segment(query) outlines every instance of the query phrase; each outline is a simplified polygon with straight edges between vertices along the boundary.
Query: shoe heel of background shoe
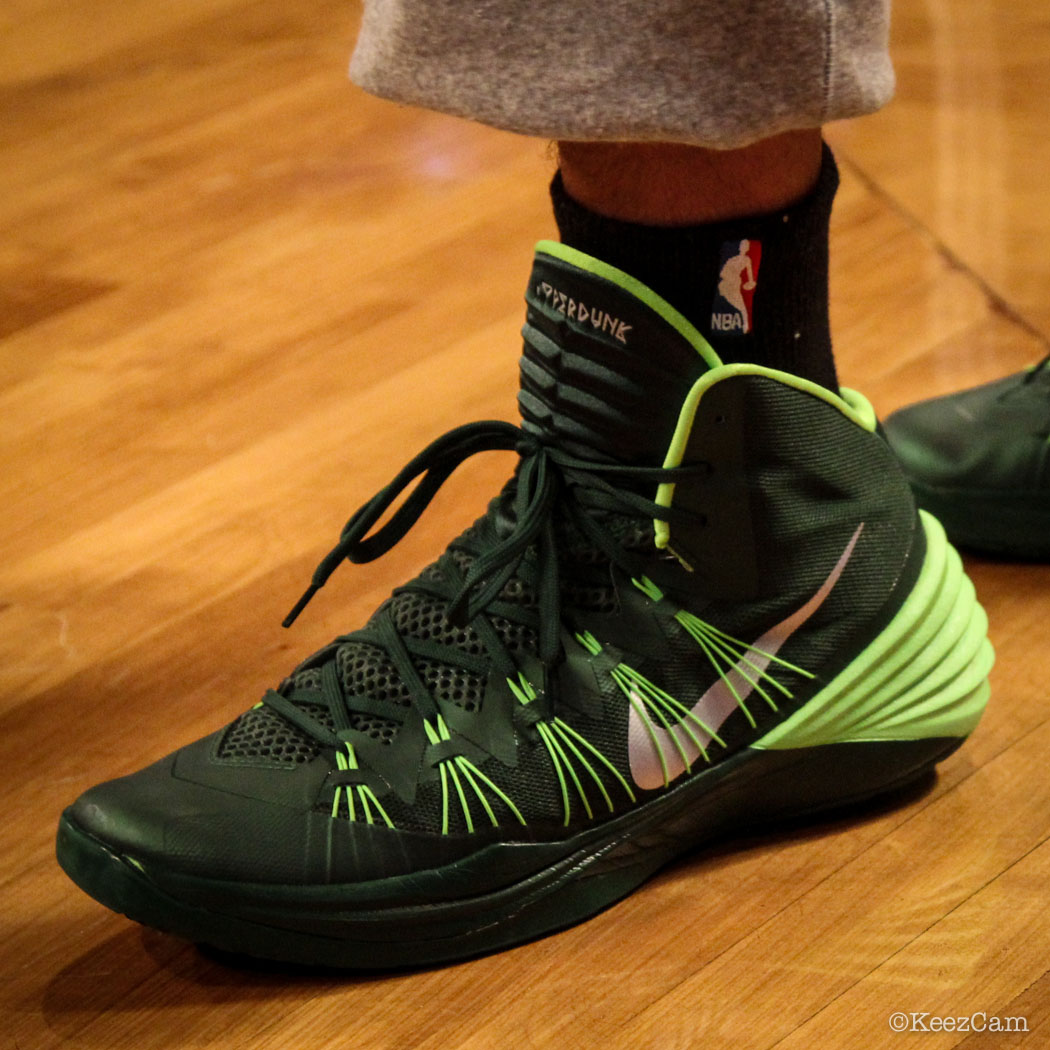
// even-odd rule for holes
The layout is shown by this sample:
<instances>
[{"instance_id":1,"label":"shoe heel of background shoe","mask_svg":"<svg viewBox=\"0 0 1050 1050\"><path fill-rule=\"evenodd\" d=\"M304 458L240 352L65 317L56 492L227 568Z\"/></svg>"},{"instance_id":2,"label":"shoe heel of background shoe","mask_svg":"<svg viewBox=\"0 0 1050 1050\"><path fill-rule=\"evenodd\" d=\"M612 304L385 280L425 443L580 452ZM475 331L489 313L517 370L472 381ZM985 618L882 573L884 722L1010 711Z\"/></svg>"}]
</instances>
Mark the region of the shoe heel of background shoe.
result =
<instances>
[{"instance_id":1,"label":"shoe heel of background shoe","mask_svg":"<svg viewBox=\"0 0 1050 1050\"><path fill-rule=\"evenodd\" d=\"M990 489L985 491L945 489L927 485L912 478L911 485L918 504L927 509L942 523L954 542L963 548L1009 558L1040 560L1050 560L1050 495L1036 491L1020 493Z\"/></svg>"}]
</instances>

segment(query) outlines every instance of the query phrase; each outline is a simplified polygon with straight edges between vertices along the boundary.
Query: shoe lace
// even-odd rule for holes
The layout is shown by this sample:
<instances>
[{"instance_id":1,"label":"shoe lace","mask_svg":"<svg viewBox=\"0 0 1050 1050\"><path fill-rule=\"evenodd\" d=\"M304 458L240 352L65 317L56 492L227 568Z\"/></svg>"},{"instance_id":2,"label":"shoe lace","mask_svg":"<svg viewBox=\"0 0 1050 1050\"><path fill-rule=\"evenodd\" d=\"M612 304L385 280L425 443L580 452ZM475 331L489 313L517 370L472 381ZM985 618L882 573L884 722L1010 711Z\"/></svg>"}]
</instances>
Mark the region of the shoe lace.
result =
<instances>
[{"instance_id":1,"label":"shoe lace","mask_svg":"<svg viewBox=\"0 0 1050 1050\"><path fill-rule=\"evenodd\" d=\"M471 551L475 556L465 574L446 561L442 578L423 587L416 580L399 590L424 589L445 599L447 623L458 627L474 625L494 605L531 550L534 561L527 574L535 590L536 654L544 668L555 668L565 656L562 643L563 608L559 564L559 525L573 527L612 563L631 576L642 572L643 557L626 549L606 524L615 513L674 523L694 520L689 512L661 505L638 490L710 473L706 462L667 468L626 465L578 457L517 426L501 421L483 421L456 428L429 444L347 521L335 546L319 563L308 587L283 622L288 628L344 561L362 565L386 554L407 534L453 471L469 457L484 451L516 451L520 458L513 476L482 520L483 529ZM376 702L364 697L347 697L332 659L321 665L321 694L336 729L329 729L277 691L269 691L262 700L323 745L338 746L350 725L349 710L378 711ZM384 649L406 684L418 713L432 724L439 719L438 705L413 666L410 646L389 615L379 615L367 629L344 636L316 656L328 655L338 643L359 638ZM419 481L386 523L372 531L400 495L415 481ZM481 640L492 657L491 632L480 631ZM547 675L548 692L555 679Z\"/></svg>"}]
</instances>

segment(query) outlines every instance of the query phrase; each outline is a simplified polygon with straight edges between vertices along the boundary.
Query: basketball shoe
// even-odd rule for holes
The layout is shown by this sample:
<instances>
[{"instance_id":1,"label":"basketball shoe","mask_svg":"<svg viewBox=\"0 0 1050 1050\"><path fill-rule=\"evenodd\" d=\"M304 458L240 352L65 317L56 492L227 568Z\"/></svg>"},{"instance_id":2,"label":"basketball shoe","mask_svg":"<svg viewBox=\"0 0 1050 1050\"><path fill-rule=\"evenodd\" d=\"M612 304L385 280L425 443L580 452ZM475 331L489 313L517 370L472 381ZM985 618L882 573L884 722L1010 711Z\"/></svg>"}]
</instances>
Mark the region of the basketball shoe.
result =
<instances>
[{"instance_id":1,"label":"basketball shoe","mask_svg":"<svg viewBox=\"0 0 1050 1050\"><path fill-rule=\"evenodd\" d=\"M920 505L939 517L953 542L971 549L1009 557L1050 559L1050 357L1031 370L953 394L917 403L892 414L885 422L887 438L899 458Z\"/></svg>"},{"instance_id":2,"label":"basketball shoe","mask_svg":"<svg viewBox=\"0 0 1050 1050\"><path fill-rule=\"evenodd\" d=\"M985 618L957 556L934 518L920 512L866 400L761 366L723 363L677 311L626 274L559 244L542 243L530 279L521 371L521 425L483 421L456 429L430 445L352 517L290 619L340 564L378 558L400 540L453 468L478 450L517 450L517 469L485 514L415 579L395 591L365 626L319 650L232 724L137 773L90 789L64 813L58 833L58 859L73 880L102 903L140 922L233 952L311 964L369 969L450 961L506 947L586 919L629 893L669 860L719 837L851 805L922 779L972 731L986 703L991 654ZM378 524L412 482L418 482L391 517Z\"/></svg>"}]
</instances>

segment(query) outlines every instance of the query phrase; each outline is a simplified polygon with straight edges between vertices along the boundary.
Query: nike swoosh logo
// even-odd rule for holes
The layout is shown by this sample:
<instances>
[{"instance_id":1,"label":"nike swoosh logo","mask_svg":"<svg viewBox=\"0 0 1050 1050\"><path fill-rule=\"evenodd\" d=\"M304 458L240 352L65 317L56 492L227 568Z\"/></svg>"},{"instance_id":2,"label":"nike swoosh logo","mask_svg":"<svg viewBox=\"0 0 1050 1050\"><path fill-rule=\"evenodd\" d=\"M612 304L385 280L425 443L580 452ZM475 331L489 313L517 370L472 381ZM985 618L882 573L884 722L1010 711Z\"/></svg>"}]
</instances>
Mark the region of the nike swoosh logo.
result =
<instances>
[{"instance_id":1,"label":"nike swoosh logo","mask_svg":"<svg viewBox=\"0 0 1050 1050\"><path fill-rule=\"evenodd\" d=\"M738 702L727 682L731 684L742 701L754 690L754 681L788 640L823 604L844 571L864 527L863 521L857 528L836 564L820 588L804 605L759 637L741 659L711 686L692 708L692 714L715 733L738 706ZM629 766L634 782L642 789L653 789L665 786L664 763L668 783L686 771L683 753L691 764L702 755L693 737L705 748L712 738L692 723L690 735L680 723L667 730L644 714L644 701L636 694L632 694L629 710L628 737Z\"/></svg>"}]
</instances>

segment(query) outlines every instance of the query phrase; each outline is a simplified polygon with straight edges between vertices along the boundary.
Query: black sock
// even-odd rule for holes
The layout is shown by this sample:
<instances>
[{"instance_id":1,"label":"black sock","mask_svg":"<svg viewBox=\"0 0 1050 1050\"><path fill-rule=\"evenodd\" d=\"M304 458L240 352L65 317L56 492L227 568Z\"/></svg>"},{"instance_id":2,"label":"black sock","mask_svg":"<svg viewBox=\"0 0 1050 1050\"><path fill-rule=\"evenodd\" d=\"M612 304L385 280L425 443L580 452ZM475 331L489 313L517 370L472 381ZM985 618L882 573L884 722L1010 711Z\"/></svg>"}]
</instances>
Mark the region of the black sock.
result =
<instances>
[{"instance_id":1,"label":"black sock","mask_svg":"<svg viewBox=\"0 0 1050 1050\"><path fill-rule=\"evenodd\" d=\"M828 234L831 209L839 176L831 151L825 145L820 175L814 188L804 199L778 212L706 224L667 227L638 224L608 218L589 210L567 195L559 172L550 187L555 217L563 242L622 270L649 286L688 318L710 342L723 361L760 364L802 376L838 392L828 318Z\"/></svg>"}]
</instances>

